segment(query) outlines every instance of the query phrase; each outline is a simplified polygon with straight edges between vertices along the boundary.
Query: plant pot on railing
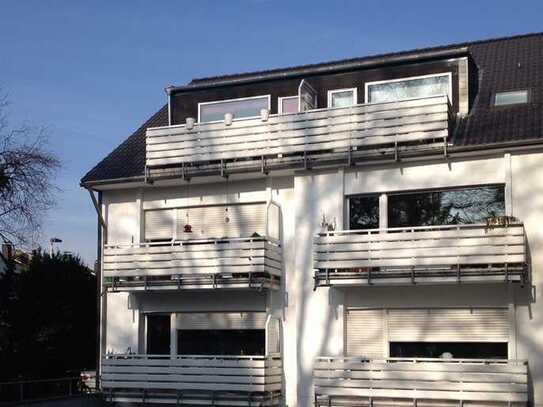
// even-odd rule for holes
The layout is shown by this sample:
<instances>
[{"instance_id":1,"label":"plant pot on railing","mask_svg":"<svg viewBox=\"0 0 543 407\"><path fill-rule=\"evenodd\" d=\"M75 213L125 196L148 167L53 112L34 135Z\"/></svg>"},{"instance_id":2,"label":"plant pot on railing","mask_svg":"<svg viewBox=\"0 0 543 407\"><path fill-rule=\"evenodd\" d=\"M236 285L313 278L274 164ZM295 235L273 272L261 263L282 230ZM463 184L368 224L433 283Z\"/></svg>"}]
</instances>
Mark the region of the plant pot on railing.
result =
<instances>
[{"instance_id":1,"label":"plant pot on railing","mask_svg":"<svg viewBox=\"0 0 543 407\"><path fill-rule=\"evenodd\" d=\"M491 217L487 217L486 220L486 224L489 229L496 227L506 227L516 222L518 222L518 219L512 216L493 216Z\"/></svg>"}]
</instances>

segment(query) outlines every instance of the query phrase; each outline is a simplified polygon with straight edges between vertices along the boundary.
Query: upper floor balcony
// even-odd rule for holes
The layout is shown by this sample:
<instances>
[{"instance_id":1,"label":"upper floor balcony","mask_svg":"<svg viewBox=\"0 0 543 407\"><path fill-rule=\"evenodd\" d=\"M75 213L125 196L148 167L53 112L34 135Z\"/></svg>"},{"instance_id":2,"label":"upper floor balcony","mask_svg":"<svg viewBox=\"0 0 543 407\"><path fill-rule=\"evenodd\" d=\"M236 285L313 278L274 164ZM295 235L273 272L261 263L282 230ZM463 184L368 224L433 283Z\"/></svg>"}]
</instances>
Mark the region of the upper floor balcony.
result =
<instances>
[{"instance_id":1,"label":"upper floor balcony","mask_svg":"<svg viewBox=\"0 0 543 407\"><path fill-rule=\"evenodd\" d=\"M365 157L387 155L396 159L405 152L423 149L442 149L445 154L454 116L447 96L435 96L423 98L383 103L358 104L348 107L317 109L293 114L271 115L264 109L261 113L261 117L208 123L192 123L147 129L146 144L146 173L148 177L174 175L180 176L224 174L230 171L266 171L295 167L309 168L316 165L350 164Z\"/></svg>"},{"instance_id":2,"label":"upper floor balcony","mask_svg":"<svg viewBox=\"0 0 543 407\"><path fill-rule=\"evenodd\" d=\"M313 250L315 274L315 286L342 286L428 283L432 284L470 282L484 283L491 282L525 282L527 278L527 264L525 233L522 222L503 226L491 226L483 224L433 226L402 228L334 231L321 233L315 236Z\"/></svg>"},{"instance_id":3,"label":"upper floor balcony","mask_svg":"<svg viewBox=\"0 0 543 407\"><path fill-rule=\"evenodd\" d=\"M152 242L123 245L105 245L103 271L105 285L112 290L200 289L231 288L265 288L276 289L279 285L282 273L282 249L279 241L272 238L259 236L246 238L222 238L195 240L173 240L169 242Z\"/></svg>"}]
</instances>

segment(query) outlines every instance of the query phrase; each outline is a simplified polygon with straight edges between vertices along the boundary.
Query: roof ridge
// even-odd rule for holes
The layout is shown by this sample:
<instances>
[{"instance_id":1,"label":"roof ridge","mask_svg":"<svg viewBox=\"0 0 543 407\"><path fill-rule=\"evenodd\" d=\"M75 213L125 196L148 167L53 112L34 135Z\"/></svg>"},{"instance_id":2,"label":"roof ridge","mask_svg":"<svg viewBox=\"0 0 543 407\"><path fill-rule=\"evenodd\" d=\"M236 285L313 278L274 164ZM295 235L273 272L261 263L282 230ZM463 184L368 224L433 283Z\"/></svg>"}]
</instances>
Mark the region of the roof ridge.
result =
<instances>
[{"instance_id":1,"label":"roof ridge","mask_svg":"<svg viewBox=\"0 0 543 407\"><path fill-rule=\"evenodd\" d=\"M187 86L194 85L199 85L219 80L224 80L240 78L247 76L272 73L287 72L294 70L333 65L341 63L375 59L391 56L396 56L414 53L424 51L432 51L459 47L476 45L502 41L519 39L536 36L542 36L543 32L531 32L533 33L518 34L509 36L488 38L480 40L459 42L441 45L419 48L415 48L408 50L366 55L366 56L334 60L317 63L308 64L263 70L250 71L238 73L212 76L207 77L193 78Z\"/></svg>"}]
</instances>

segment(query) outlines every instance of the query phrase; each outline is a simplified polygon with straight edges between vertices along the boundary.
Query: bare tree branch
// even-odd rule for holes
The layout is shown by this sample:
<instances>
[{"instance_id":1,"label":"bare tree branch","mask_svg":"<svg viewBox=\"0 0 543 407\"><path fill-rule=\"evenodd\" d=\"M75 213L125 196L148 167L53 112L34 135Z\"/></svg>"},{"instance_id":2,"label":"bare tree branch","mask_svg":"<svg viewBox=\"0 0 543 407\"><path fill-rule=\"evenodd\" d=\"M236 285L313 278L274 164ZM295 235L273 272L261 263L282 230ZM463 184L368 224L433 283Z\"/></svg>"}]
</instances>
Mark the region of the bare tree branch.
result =
<instances>
[{"instance_id":1,"label":"bare tree branch","mask_svg":"<svg viewBox=\"0 0 543 407\"><path fill-rule=\"evenodd\" d=\"M10 127L7 118L7 109L8 103L7 96L0 91L0 236L3 240L25 245L34 242L38 237L44 213L54 205L54 196L59 189L51 182L60 165L59 159L47 149L47 135L45 129L24 125L14 128Z\"/></svg>"}]
</instances>

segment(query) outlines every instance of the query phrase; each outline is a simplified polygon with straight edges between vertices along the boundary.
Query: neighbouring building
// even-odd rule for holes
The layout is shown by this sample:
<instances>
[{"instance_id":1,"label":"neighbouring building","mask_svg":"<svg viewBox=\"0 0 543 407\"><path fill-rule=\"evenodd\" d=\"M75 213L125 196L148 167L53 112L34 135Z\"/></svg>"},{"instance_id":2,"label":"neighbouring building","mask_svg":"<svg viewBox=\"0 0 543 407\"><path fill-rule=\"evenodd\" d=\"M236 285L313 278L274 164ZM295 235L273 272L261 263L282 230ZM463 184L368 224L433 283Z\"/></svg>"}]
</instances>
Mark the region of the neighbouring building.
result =
<instances>
[{"instance_id":1,"label":"neighbouring building","mask_svg":"<svg viewBox=\"0 0 543 407\"><path fill-rule=\"evenodd\" d=\"M197 79L184 86L166 87L167 103L81 180L97 208L100 285L100 385L109 401L234 406L459 406L543 406L543 194L543 34L531 34L281 69Z\"/></svg>"}]
</instances>

